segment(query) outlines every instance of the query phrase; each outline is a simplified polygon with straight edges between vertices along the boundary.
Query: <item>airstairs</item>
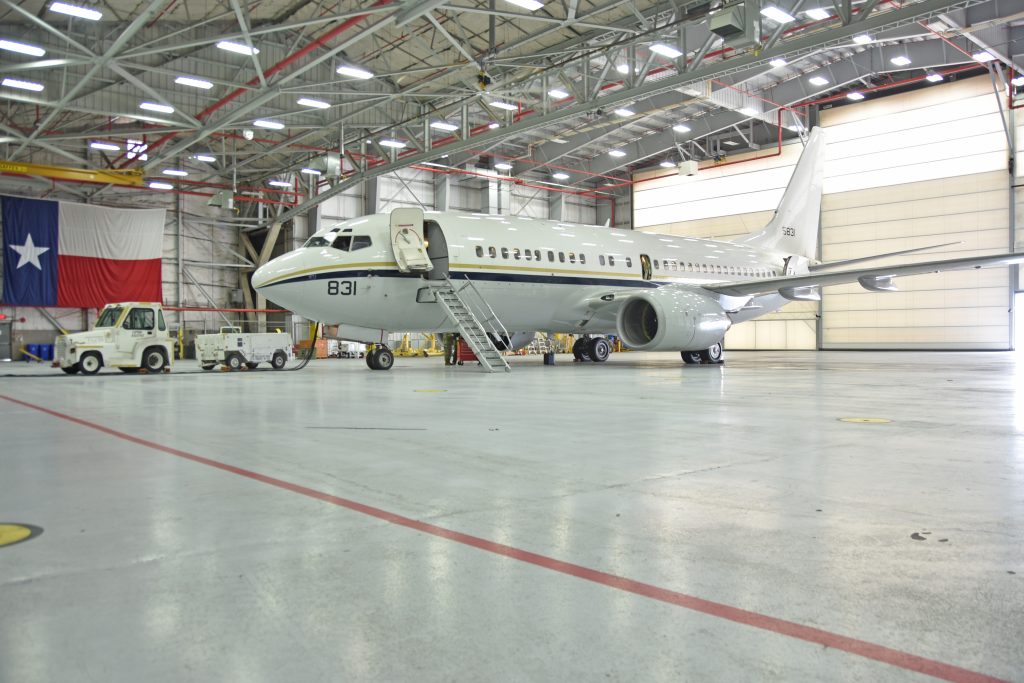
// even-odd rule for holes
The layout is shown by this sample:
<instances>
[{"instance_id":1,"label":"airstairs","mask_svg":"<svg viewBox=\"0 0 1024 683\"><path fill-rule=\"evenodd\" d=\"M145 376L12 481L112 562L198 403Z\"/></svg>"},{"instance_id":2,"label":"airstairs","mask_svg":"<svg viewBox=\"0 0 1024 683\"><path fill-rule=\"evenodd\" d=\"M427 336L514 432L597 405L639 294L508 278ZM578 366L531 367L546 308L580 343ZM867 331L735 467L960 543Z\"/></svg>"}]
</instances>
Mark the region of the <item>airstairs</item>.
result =
<instances>
[{"instance_id":1,"label":"airstairs","mask_svg":"<svg viewBox=\"0 0 1024 683\"><path fill-rule=\"evenodd\" d=\"M510 335L498 319L494 311L469 279L463 284L457 285L447 275L442 279L426 281L439 303L446 312L449 319L456 327L463 340L468 344L482 366L489 372L510 371L510 366L492 340L492 336L496 339L509 339ZM471 297L476 300L475 311L468 301Z\"/></svg>"}]
</instances>

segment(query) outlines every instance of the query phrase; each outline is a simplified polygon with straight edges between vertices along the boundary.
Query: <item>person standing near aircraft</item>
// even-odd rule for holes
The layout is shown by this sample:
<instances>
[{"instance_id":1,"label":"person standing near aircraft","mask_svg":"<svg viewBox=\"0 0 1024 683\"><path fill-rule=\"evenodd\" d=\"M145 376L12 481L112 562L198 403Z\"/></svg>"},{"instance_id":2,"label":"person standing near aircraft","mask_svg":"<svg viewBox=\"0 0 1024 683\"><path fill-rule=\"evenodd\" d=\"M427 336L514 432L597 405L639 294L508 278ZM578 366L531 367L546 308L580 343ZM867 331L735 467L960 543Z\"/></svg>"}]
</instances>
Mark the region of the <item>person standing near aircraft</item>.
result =
<instances>
[{"instance_id":1,"label":"person standing near aircraft","mask_svg":"<svg viewBox=\"0 0 1024 683\"><path fill-rule=\"evenodd\" d=\"M457 349L457 339L458 335L455 333L444 333L443 338L444 356L445 366L456 365Z\"/></svg>"}]
</instances>

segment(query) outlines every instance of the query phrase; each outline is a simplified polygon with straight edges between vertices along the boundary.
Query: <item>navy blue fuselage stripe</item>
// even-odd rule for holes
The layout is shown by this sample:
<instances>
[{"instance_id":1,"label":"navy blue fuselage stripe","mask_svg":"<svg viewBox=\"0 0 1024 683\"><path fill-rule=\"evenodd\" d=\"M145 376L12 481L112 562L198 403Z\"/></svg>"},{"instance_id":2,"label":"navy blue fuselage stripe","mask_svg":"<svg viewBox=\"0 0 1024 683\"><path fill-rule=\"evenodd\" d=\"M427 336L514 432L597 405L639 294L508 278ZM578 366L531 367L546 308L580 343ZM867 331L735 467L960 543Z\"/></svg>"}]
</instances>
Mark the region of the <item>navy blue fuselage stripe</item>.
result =
<instances>
[{"instance_id":1,"label":"navy blue fuselage stripe","mask_svg":"<svg viewBox=\"0 0 1024 683\"><path fill-rule=\"evenodd\" d=\"M655 282L592 277L511 273L498 273L474 271L452 271L449 276L454 280L462 280L467 276L473 281L510 282L544 284L586 285L643 288L656 288L661 286ZM362 278L367 276L418 279L418 275L388 269L343 270L315 273L294 277L269 284L267 287L302 282L331 279Z\"/></svg>"}]
</instances>

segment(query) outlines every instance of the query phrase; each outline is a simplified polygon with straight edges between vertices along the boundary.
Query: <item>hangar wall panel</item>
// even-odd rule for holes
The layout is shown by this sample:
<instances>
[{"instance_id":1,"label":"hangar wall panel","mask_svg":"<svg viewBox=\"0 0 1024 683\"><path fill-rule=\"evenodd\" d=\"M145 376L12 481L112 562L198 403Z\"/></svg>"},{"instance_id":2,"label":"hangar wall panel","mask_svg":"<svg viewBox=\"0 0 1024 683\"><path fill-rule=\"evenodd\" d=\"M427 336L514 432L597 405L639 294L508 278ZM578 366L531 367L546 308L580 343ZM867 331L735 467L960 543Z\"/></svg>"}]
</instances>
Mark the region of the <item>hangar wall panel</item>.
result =
<instances>
[{"instance_id":1,"label":"hangar wall panel","mask_svg":"<svg viewBox=\"0 0 1024 683\"><path fill-rule=\"evenodd\" d=\"M956 243L928 253L894 258L891 262L918 262L998 253L1007 250L1009 222L1005 134L989 78L981 77L823 112L820 119L828 134L829 146L822 214L822 259L835 260L952 242ZM900 294L870 293L854 284L827 288L822 301L822 348L1006 349L1009 343L1008 270L988 269L899 278Z\"/></svg>"},{"instance_id":2,"label":"hangar wall panel","mask_svg":"<svg viewBox=\"0 0 1024 683\"><path fill-rule=\"evenodd\" d=\"M821 118L828 141L822 212L821 258L830 261L953 242L958 243L923 255L898 257L891 262L915 262L998 253L1009 247L1009 207L1005 136L989 77L980 77L824 111ZM823 293L821 321L816 321L818 306L812 303L792 303L776 314L736 326L726 335L726 345L733 349L781 349L816 348L816 324L822 324L822 348L1006 349L1009 342L1007 269L991 269L900 278L901 293L870 293L856 285L827 288ZM694 177L671 176L639 183L634 192L634 227L644 231L727 239L754 231L767 223L785 188L802 147L788 144L778 156L717 168L712 164ZM1024 223L1024 193L1017 201L1018 226ZM732 161L765 156L766 151L728 159ZM666 175L652 170L637 180ZM1024 232L1018 227L1018 243L1024 243Z\"/></svg>"}]
</instances>

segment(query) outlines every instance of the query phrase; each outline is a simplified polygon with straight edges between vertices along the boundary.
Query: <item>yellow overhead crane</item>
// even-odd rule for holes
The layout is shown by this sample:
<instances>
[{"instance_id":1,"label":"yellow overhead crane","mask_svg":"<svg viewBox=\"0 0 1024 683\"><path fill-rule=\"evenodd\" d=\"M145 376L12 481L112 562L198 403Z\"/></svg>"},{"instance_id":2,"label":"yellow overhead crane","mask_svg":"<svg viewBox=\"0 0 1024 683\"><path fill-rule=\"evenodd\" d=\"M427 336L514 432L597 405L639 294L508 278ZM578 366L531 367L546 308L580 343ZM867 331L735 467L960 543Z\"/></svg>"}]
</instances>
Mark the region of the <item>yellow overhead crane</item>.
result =
<instances>
[{"instance_id":1,"label":"yellow overhead crane","mask_svg":"<svg viewBox=\"0 0 1024 683\"><path fill-rule=\"evenodd\" d=\"M4 173L37 176L58 180L140 187L144 185L144 175L143 171L136 169L117 170L119 169L102 170L84 169L0 160L0 173Z\"/></svg>"}]
</instances>

